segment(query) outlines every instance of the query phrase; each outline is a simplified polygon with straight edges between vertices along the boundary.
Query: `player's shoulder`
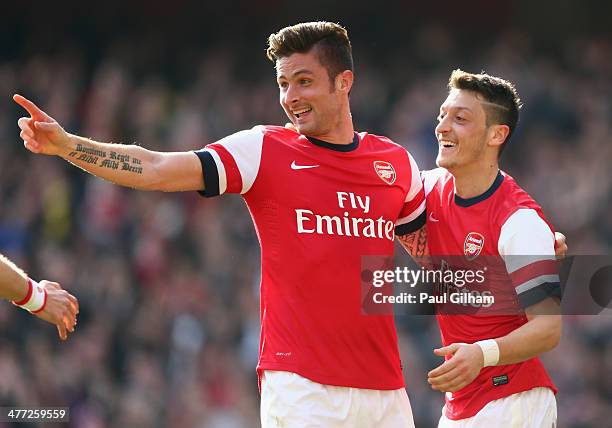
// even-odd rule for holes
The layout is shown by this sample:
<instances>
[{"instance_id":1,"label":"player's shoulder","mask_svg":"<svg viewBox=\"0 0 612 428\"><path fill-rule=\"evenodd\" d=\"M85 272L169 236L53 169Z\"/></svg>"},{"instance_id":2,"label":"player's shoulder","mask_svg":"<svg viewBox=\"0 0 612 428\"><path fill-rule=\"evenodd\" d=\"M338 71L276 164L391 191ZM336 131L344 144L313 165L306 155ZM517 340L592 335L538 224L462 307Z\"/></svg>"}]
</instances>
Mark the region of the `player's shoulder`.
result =
<instances>
[{"instance_id":1,"label":"player's shoulder","mask_svg":"<svg viewBox=\"0 0 612 428\"><path fill-rule=\"evenodd\" d=\"M547 224L550 229L555 230L543 212L541 207L529 193L519 185L513 177L501 170L504 179L497 199L498 203L497 212L500 225L505 225L510 219L514 223L525 225L526 222L539 223L540 220Z\"/></svg>"},{"instance_id":2,"label":"player's shoulder","mask_svg":"<svg viewBox=\"0 0 612 428\"><path fill-rule=\"evenodd\" d=\"M238 131L228 135L210 144L211 146L220 145L231 145L248 143L251 140L261 140L261 139L265 132L265 128L261 125L257 125L249 129L245 129Z\"/></svg>"},{"instance_id":3,"label":"player's shoulder","mask_svg":"<svg viewBox=\"0 0 612 428\"><path fill-rule=\"evenodd\" d=\"M375 149L386 150L392 150L400 152L407 152L408 150L403 146L395 142L388 137L370 133L368 132L358 132L359 138L362 144L366 145L371 148Z\"/></svg>"},{"instance_id":4,"label":"player's shoulder","mask_svg":"<svg viewBox=\"0 0 612 428\"><path fill-rule=\"evenodd\" d=\"M517 208L541 208L530 194L517 183L515 179L504 171L500 171L504 179L502 184L500 187L500 196L498 199L510 207L514 206Z\"/></svg>"},{"instance_id":5,"label":"player's shoulder","mask_svg":"<svg viewBox=\"0 0 612 428\"><path fill-rule=\"evenodd\" d=\"M394 141L388 137L369 133L370 132L358 132L361 150L366 150L373 154L381 155L388 159L393 160L394 158L402 162L406 161L408 158L412 163L414 160L406 147Z\"/></svg>"},{"instance_id":6,"label":"player's shoulder","mask_svg":"<svg viewBox=\"0 0 612 428\"><path fill-rule=\"evenodd\" d=\"M437 186L442 187L449 183L453 184L452 183L452 175L444 168L439 167L429 170L421 170L421 178L425 191L425 195L427 195Z\"/></svg>"},{"instance_id":7,"label":"player's shoulder","mask_svg":"<svg viewBox=\"0 0 612 428\"><path fill-rule=\"evenodd\" d=\"M538 225L542 225L546 227L546 222L534 208L520 207L511 213L504 222L501 229L512 229L518 231L526 231L530 230L530 226Z\"/></svg>"},{"instance_id":8,"label":"player's shoulder","mask_svg":"<svg viewBox=\"0 0 612 428\"><path fill-rule=\"evenodd\" d=\"M259 125L252 128L252 129L265 135L265 136L278 138L281 139L286 139L299 138L301 134L299 134L296 130L282 126L274 125Z\"/></svg>"},{"instance_id":9,"label":"player's shoulder","mask_svg":"<svg viewBox=\"0 0 612 428\"><path fill-rule=\"evenodd\" d=\"M266 140L273 140L284 143L290 143L296 141L300 138L300 134L293 130L281 126L267 125L257 125L249 129L242 130L223 138L215 143L224 146L250 146L255 145L260 146L265 143Z\"/></svg>"}]
</instances>

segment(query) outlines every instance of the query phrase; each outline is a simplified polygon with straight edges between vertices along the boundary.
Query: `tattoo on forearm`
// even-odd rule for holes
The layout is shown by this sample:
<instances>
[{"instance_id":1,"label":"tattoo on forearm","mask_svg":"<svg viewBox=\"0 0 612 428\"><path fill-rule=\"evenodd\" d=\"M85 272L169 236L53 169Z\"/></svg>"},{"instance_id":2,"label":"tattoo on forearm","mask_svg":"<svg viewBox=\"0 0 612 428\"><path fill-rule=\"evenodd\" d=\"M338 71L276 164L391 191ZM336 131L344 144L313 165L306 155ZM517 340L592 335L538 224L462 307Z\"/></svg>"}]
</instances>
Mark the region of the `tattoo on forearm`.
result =
<instances>
[{"instance_id":1,"label":"tattoo on forearm","mask_svg":"<svg viewBox=\"0 0 612 428\"><path fill-rule=\"evenodd\" d=\"M428 255L427 238L426 226L417 231L413 233L402 236L398 236L398 238L403 247L414 257L422 257Z\"/></svg>"},{"instance_id":2,"label":"tattoo on forearm","mask_svg":"<svg viewBox=\"0 0 612 428\"><path fill-rule=\"evenodd\" d=\"M99 166L103 168L133 172L139 174L143 174L142 160L126 154L122 154L115 151L108 152L84 146L81 144L77 144L75 151L70 152L68 156L76 161L80 161Z\"/></svg>"},{"instance_id":3,"label":"tattoo on forearm","mask_svg":"<svg viewBox=\"0 0 612 428\"><path fill-rule=\"evenodd\" d=\"M97 164L99 157L97 156L92 155L84 153L80 153L76 151L69 153L69 157L71 157L78 161L82 161L89 164Z\"/></svg>"}]
</instances>

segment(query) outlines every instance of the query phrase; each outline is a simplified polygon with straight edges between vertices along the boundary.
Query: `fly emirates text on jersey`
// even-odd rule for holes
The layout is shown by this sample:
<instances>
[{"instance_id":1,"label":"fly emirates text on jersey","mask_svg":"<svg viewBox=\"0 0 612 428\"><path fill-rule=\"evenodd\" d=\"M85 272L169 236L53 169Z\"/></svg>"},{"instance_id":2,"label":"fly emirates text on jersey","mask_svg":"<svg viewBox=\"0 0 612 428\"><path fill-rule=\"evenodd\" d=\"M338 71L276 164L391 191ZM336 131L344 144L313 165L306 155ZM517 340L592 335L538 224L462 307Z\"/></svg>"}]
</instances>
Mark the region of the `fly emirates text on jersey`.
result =
<instances>
[{"instance_id":1,"label":"fly emirates text on jersey","mask_svg":"<svg viewBox=\"0 0 612 428\"><path fill-rule=\"evenodd\" d=\"M361 237L394 240L394 222L383 218L382 216L376 219L365 217L361 217L351 216L348 211L344 211L342 215L338 216L316 213L307 209L295 209L297 226L298 233L307 234L323 234L353 237ZM356 210L361 214L365 215L369 213L371 204L371 198L367 195L363 196L350 192L337 192L338 208L349 210Z\"/></svg>"}]
</instances>

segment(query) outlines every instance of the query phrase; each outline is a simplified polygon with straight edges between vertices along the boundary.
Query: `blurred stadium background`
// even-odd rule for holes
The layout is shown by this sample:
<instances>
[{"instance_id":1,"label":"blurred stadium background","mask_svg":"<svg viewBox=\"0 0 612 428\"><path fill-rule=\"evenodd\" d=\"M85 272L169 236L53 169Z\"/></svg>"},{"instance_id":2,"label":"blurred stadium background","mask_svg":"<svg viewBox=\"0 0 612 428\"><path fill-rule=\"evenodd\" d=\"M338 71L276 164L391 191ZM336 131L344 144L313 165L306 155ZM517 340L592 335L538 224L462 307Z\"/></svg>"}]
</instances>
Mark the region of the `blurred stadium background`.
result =
<instances>
[{"instance_id":1,"label":"blurred stadium background","mask_svg":"<svg viewBox=\"0 0 612 428\"><path fill-rule=\"evenodd\" d=\"M60 160L31 155L22 147L15 120L22 114L10 98L15 91L30 96L71 131L100 140L141 144L147 148L170 151L195 149L235 131L262 123L281 124L286 121L278 104L273 67L264 56L266 36L280 28L303 20L328 19L347 25L353 44L357 76L351 103L357 129L386 135L409 148L423 170L432 167L436 151L433 129L449 73L456 67L500 75L515 82L525 104L519 129L501 163L539 202L558 230L565 232L573 254L611 254L612 245L612 74L611 3L602 1L437 2L312 2L292 4L277 0L228 0L206 4L177 0L172 2L139 0L120 2L69 2L63 5L28 1L3 5L0 29L0 249L34 276L58 281L80 298L81 310L77 332L61 344L54 329L3 302L0 306L0 405L70 405L72 427L169 427L228 428L259 426L257 384L259 247L247 210L239 196L206 201L195 194L144 193L120 188L91 177ZM612 427L612 315L565 317L562 345L543 358L558 388L559 427ZM417 427L434 427L443 401L426 383L426 372L439 363L430 351L440 343L434 318L417 316L398 318L402 357Z\"/></svg>"}]
</instances>

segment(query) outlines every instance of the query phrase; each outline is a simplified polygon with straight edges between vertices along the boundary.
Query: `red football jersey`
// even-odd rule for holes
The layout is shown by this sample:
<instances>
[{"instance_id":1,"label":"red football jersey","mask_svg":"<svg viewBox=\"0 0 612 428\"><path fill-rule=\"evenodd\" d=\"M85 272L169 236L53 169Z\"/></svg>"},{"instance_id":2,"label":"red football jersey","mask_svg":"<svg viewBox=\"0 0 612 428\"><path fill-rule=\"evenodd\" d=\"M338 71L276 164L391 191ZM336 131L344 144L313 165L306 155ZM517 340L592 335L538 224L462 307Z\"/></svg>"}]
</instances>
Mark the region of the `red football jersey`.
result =
<instances>
[{"instance_id":1,"label":"red football jersey","mask_svg":"<svg viewBox=\"0 0 612 428\"><path fill-rule=\"evenodd\" d=\"M536 202L507 174L500 172L490 189L482 195L471 199L464 199L455 194L453 176L446 170L440 168L423 172L427 211L427 237L430 252L434 258L453 258L459 256L471 261L476 259L499 260L508 281L496 281L495 286L504 285L515 290L514 298L525 308L551 295L558 296L560 288L554 253L554 232ZM538 357L520 363L483 368L477 378L470 384L457 392L446 394L445 414L449 419L456 420L473 416L489 402L509 395L541 386L551 388L556 394L556 389ZM472 343L481 340L504 336L526 323L527 319L522 310L498 314L468 313L459 309L454 315L447 305L444 312L436 311L444 347L456 342Z\"/></svg>"},{"instance_id":2,"label":"red football jersey","mask_svg":"<svg viewBox=\"0 0 612 428\"><path fill-rule=\"evenodd\" d=\"M364 133L355 134L353 142L347 145L335 145L307 137L283 127L259 126L229 136L197 152L203 166L206 197L235 192L242 194L252 216L260 243L262 260L261 297L261 328L258 370L279 370L293 372L322 384L382 390L400 388L404 385L393 317L366 315L361 313L361 257L369 255L393 256L395 230L402 234L421 228L425 221L423 187L416 164L405 149L385 138Z\"/></svg>"}]
</instances>

